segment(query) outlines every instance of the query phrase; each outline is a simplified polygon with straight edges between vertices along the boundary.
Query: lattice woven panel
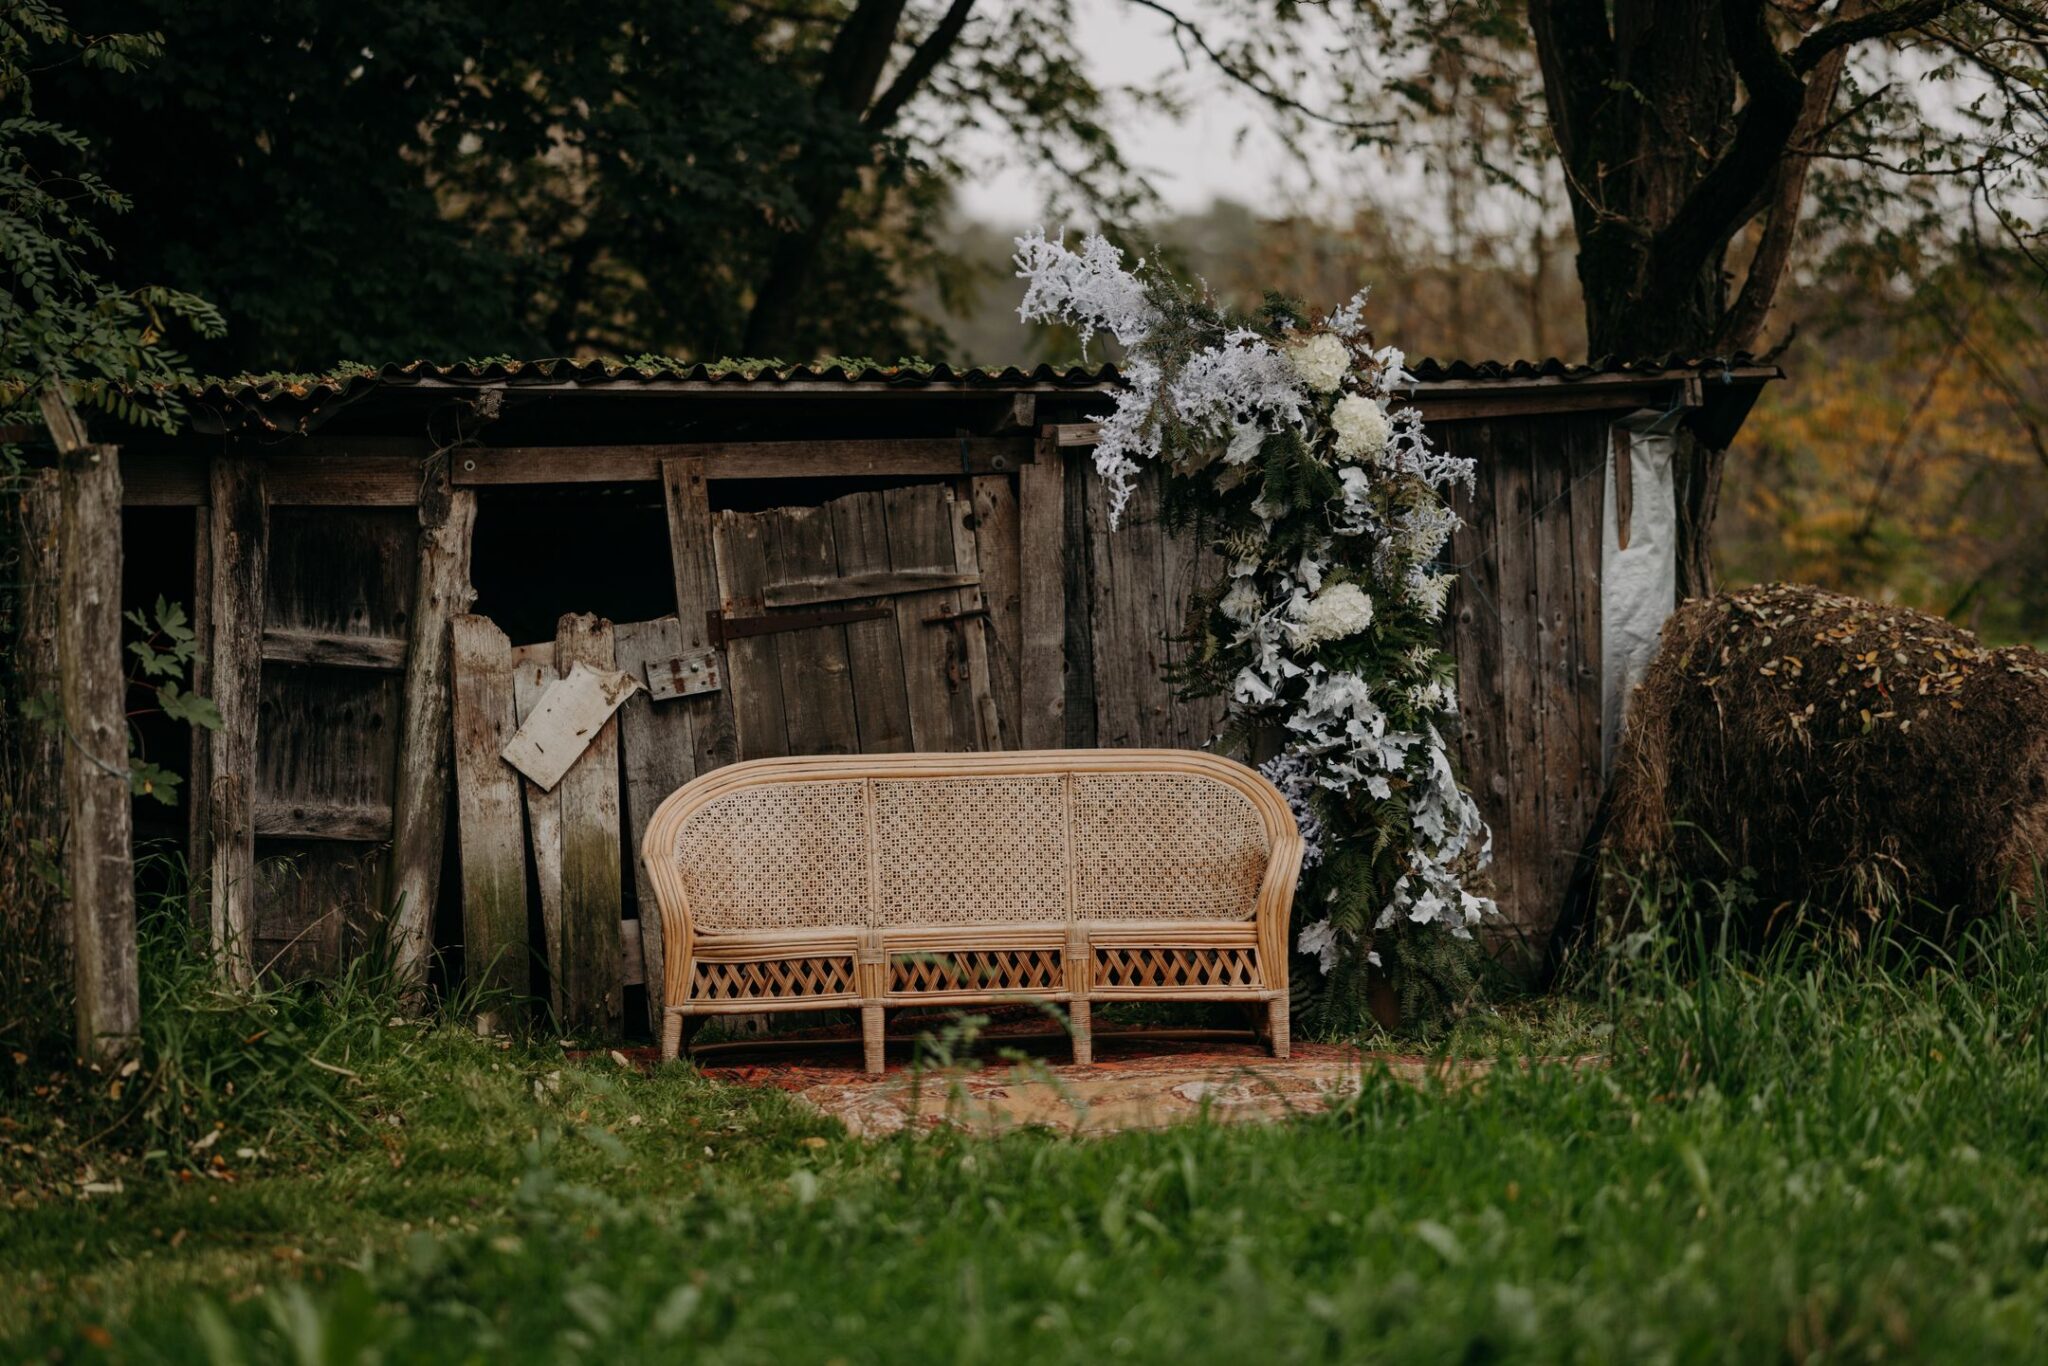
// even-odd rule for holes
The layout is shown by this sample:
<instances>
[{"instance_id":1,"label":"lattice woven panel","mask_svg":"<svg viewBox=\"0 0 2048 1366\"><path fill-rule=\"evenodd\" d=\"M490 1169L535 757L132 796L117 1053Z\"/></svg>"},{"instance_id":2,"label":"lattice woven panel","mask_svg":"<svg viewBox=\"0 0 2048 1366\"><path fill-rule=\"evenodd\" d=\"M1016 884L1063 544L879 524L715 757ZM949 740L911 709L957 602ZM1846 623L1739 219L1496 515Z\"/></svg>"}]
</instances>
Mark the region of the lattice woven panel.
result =
<instances>
[{"instance_id":1,"label":"lattice woven panel","mask_svg":"<svg viewBox=\"0 0 2048 1366\"><path fill-rule=\"evenodd\" d=\"M785 959L737 962L694 960L689 998L702 1001L768 1000L850 994L856 991L854 958L850 956L811 956Z\"/></svg>"},{"instance_id":2,"label":"lattice woven panel","mask_svg":"<svg viewBox=\"0 0 2048 1366\"><path fill-rule=\"evenodd\" d=\"M1086 920L1251 919L1269 855L1264 827L1251 800L1227 784L1194 774L1086 774L1075 777L1074 810L1078 916Z\"/></svg>"},{"instance_id":3,"label":"lattice woven panel","mask_svg":"<svg viewBox=\"0 0 2048 1366\"><path fill-rule=\"evenodd\" d=\"M868 876L864 785L858 781L782 783L733 791L692 815L677 837L677 864L697 927L709 932L863 925L867 924Z\"/></svg>"},{"instance_id":4,"label":"lattice woven panel","mask_svg":"<svg viewBox=\"0 0 2048 1366\"><path fill-rule=\"evenodd\" d=\"M1260 987L1256 953L1251 948L1171 948L1107 947L1095 949L1093 985L1100 988Z\"/></svg>"},{"instance_id":5,"label":"lattice woven panel","mask_svg":"<svg viewBox=\"0 0 2048 1366\"><path fill-rule=\"evenodd\" d=\"M1066 919L1062 781L1057 775L997 778L927 778L903 781L879 780L875 787L880 876L879 920L881 925L1007 923Z\"/></svg>"},{"instance_id":6,"label":"lattice woven panel","mask_svg":"<svg viewBox=\"0 0 2048 1366\"><path fill-rule=\"evenodd\" d=\"M1055 948L975 951L894 956L890 961L889 991L893 994L958 991L1054 991L1064 989L1065 980L1061 949Z\"/></svg>"}]
</instances>

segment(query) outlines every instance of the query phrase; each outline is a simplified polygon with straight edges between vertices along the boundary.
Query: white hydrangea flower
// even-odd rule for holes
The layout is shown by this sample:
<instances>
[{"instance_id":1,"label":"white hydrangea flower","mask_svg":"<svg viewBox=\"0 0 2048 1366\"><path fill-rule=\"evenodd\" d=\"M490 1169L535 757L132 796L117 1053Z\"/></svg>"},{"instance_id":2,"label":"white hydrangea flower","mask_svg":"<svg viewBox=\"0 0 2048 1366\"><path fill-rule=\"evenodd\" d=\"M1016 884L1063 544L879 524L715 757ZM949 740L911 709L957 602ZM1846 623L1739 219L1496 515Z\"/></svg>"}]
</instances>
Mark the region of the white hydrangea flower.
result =
<instances>
[{"instance_id":1,"label":"white hydrangea flower","mask_svg":"<svg viewBox=\"0 0 2048 1366\"><path fill-rule=\"evenodd\" d=\"M1326 918L1302 927L1298 934L1296 947L1298 952L1309 955L1315 955L1319 960L1321 970L1326 976L1333 972L1337 964L1339 951L1337 932L1330 919Z\"/></svg>"},{"instance_id":2,"label":"white hydrangea flower","mask_svg":"<svg viewBox=\"0 0 2048 1366\"><path fill-rule=\"evenodd\" d=\"M1350 352L1336 335L1326 332L1313 334L1287 347L1287 357L1304 382L1313 390L1320 393L1335 392L1352 366Z\"/></svg>"},{"instance_id":3,"label":"white hydrangea flower","mask_svg":"<svg viewBox=\"0 0 2048 1366\"><path fill-rule=\"evenodd\" d=\"M1262 605L1261 596L1249 577L1237 578L1229 591L1220 602L1220 609L1226 617L1241 624L1250 622L1256 617Z\"/></svg>"},{"instance_id":4,"label":"white hydrangea flower","mask_svg":"<svg viewBox=\"0 0 2048 1366\"><path fill-rule=\"evenodd\" d=\"M1391 428L1385 413L1377 401L1358 395L1347 395L1336 403L1331 415L1331 426L1336 438L1336 449L1340 455L1378 458L1386 451Z\"/></svg>"},{"instance_id":5,"label":"white hydrangea flower","mask_svg":"<svg viewBox=\"0 0 2048 1366\"><path fill-rule=\"evenodd\" d=\"M1373 604L1371 599L1356 583L1344 582L1331 585L1309 600L1300 616L1296 632L1297 641L1306 646L1350 636L1367 629L1373 619Z\"/></svg>"}]
</instances>

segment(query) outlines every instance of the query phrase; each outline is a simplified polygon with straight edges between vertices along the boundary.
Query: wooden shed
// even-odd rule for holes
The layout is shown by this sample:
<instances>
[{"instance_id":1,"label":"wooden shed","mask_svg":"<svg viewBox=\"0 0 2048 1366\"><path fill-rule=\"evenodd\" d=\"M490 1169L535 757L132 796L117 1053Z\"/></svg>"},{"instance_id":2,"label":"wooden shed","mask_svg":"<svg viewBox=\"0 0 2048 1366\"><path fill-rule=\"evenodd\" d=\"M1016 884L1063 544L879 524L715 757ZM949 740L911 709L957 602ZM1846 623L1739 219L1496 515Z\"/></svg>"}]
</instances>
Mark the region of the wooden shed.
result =
<instances>
[{"instance_id":1,"label":"wooden shed","mask_svg":"<svg viewBox=\"0 0 2048 1366\"><path fill-rule=\"evenodd\" d=\"M319 970L388 930L411 959L473 940L484 900L572 1023L603 1028L639 1011L633 989L660 953L630 853L655 801L699 771L740 758L799 753L1072 746L1201 746L1213 736L1221 704L1177 701L1164 677L1190 592L1211 568L1199 546L1157 524L1157 489L1143 487L1114 533L1088 450L1113 370L638 370L552 362L445 367L417 363L317 382L216 384L192 396L191 431L122 449L129 595L189 595L202 644L197 684L218 701L225 725L193 746L187 810L190 864L220 932L244 937L257 969ZM1625 686L1672 600L1670 435L1683 422L1725 443L1775 369L1740 360L1656 365L1420 364L1414 395L1436 442L1478 460L1478 483L1447 557L1463 572L1446 627L1461 668L1464 771L1495 831L1497 891L1512 929L1540 935L1554 916L1592 813ZM618 668L642 683L564 784L547 793L509 776L494 754L544 684L579 661Z\"/></svg>"}]
</instances>

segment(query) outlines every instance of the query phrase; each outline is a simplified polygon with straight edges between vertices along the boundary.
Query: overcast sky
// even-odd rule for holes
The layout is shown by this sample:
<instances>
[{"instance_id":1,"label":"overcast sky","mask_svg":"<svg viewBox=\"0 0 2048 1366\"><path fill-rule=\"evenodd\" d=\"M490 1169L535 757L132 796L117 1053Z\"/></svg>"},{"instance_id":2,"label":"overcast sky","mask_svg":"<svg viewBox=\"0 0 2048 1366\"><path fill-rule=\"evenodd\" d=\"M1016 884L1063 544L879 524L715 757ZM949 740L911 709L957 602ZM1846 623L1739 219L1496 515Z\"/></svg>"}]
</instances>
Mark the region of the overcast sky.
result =
<instances>
[{"instance_id":1,"label":"overcast sky","mask_svg":"<svg viewBox=\"0 0 2048 1366\"><path fill-rule=\"evenodd\" d=\"M1186 66L1173 40L1170 27L1161 17L1121 0L1077 0L1077 43L1098 85L1151 87L1167 76L1193 97L1185 122L1147 113L1119 123L1120 143L1129 161L1148 172L1170 210L1199 210L1218 197L1256 204L1299 203L1311 192L1311 180L1334 180L1343 159L1327 149L1314 154L1313 176L1263 129L1256 104L1207 71ZM1000 226L1031 225L1042 215L1042 196L1027 175L1013 169L963 187L960 206L969 216Z\"/></svg>"}]
</instances>

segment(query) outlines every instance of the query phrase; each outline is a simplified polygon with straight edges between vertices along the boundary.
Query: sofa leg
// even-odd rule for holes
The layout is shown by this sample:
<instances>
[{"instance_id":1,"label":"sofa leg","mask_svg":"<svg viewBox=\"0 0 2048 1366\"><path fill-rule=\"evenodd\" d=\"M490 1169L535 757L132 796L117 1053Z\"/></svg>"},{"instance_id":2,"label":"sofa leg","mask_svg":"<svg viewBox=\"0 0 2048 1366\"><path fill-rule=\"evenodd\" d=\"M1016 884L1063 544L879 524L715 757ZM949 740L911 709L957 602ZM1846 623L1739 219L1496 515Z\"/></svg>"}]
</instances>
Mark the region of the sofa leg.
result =
<instances>
[{"instance_id":1,"label":"sofa leg","mask_svg":"<svg viewBox=\"0 0 2048 1366\"><path fill-rule=\"evenodd\" d=\"M878 1005L862 1006L862 1036L864 1051L865 1071L872 1076L884 1073L884 1008Z\"/></svg>"},{"instance_id":2,"label":"sofa leg","mask_svg":"<svg viewBox=\"0 0 2048 1366\"><path fill-rule=\"evenodd\" d=\"M669 1010L664 1013L661 1057L665 1061L676 1061L680 1055L683 1038L685 1018L680 1011Z\"/></svg>"},{"instance_id":3,"label":"sofa leg","mask_svg":"<svg viewBox=\"0 0 2048 1366\"><path fill-rule=\"evenodd\" d=\"M1092 1023L1090 1002L1083 1000L1074 1000L1069 1003L1068 1013L1072 1040L1074 1064L1080 1066L1092 1065Z\"/></svg>"},{"instance_id":4,"label":"sofa leg","mask_svg":"<svg viewBox=\"0 0 2048 1366\"><path fill-rule=\"evenodd\" d=\"M1273 1057L1277 1059L1288 1059L1291 1053L1289 999L1285 994L1271 998L1268 1004L1269 1041Z\"/></svg>"}]
</instances>

